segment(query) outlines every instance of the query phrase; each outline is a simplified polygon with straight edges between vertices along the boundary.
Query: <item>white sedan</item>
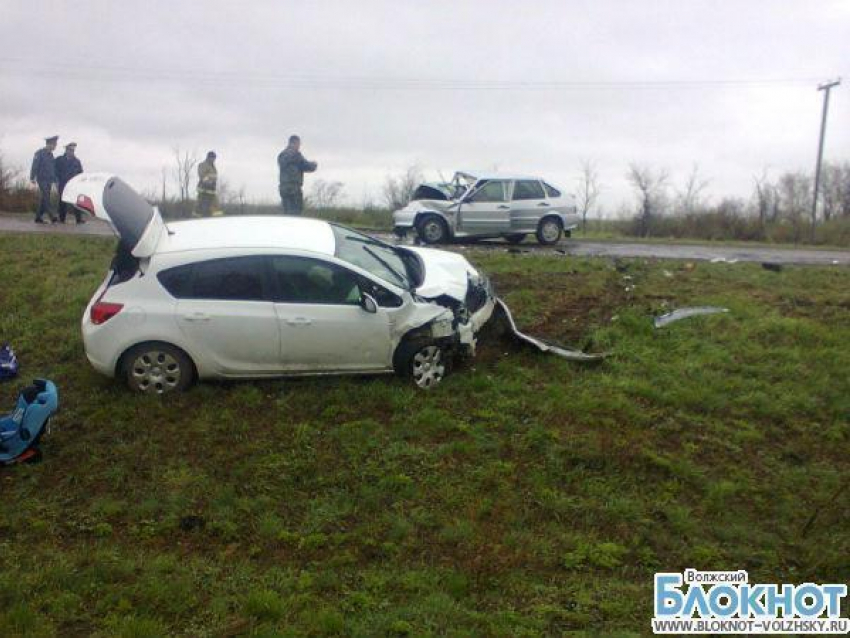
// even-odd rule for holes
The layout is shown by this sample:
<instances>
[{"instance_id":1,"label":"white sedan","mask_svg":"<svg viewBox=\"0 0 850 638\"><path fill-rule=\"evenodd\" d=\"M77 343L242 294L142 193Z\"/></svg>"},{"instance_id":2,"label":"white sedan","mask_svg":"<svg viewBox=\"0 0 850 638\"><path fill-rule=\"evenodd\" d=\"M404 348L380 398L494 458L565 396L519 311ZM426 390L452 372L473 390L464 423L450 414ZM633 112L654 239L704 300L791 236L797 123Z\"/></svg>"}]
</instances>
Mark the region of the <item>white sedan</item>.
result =
<instances>
[{"instance_id":1,"label":"white sedan","mask_svg":"<svg viewBox=\"0 0 850 638\"><path fill-rule=\"evenodd\" d=\"M393 246L345 227L314 219L291 217L227 217L165 223L160 214L120 178L106 174L82 174L65 186L62 200L111 223L119 238L117 253L107 275L86 308L81 325L88 360L100 373L123 378L133 390L159 394L187 388L196 378L254 378L299 375L396 373L410 376L420 388L429 388L439 383L453 354L474 352L477 334L494 310L495 300L489 281L461 255L427 248Z\"/></svg>"},{"instance_id":2,"label":"white sedan","mask_svg":"<svg viewBox=\"0 0 850 638\"><path fill-rule=\"evenodd\" d=\"M393 214L394 232L402 238L409 232L415 232L420 240L428 244L442 243L456 238L486 238L503 237L514 244L519 242L532 233L540 244L549 245L557 243L564 234L569 235L579 222L574 198L541 178L510 174L469 171L458 171L450 182L437 184L422 184L415 191L409 204Z\"/></svg>"}]
</instances>

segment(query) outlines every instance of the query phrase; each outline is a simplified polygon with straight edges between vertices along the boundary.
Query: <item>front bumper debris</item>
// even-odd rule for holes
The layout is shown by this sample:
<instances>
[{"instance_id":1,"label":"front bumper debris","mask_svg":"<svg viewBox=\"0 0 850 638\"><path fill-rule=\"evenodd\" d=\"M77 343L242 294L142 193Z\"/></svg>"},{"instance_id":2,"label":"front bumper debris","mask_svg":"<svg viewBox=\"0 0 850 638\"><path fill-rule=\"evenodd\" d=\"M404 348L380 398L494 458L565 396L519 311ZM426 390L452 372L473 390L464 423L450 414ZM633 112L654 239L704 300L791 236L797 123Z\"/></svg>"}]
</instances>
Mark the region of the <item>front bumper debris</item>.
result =
<instances>
[{"instance_id":1,"label":"front bumper debris","mask_svg":"<svg viewBox=\"0 0 850 638\"><path fill-rule=\"evenodd\" d=\"M700 307L690 307L677 309L654 318L654 327L657 329L679 320L691 317L730 312L727 308L708 306L702 306Z\"/></svg>"},{"instance_id":2,"label":"front bumper debris","mask_svg":"<svg viewBox=\"0 0 850 638\"><path fill-rule=\"evenodd\" d=\"M572 361L589 363L602 361L607 356L607 353L587 353L577 350L567 348L524 334L518 329L509 309L502 299L496 297L496 304L506 319L512 334L517 340L533 345L542 352L550 353L565 359Z\"/></svg>"}]
</instances>

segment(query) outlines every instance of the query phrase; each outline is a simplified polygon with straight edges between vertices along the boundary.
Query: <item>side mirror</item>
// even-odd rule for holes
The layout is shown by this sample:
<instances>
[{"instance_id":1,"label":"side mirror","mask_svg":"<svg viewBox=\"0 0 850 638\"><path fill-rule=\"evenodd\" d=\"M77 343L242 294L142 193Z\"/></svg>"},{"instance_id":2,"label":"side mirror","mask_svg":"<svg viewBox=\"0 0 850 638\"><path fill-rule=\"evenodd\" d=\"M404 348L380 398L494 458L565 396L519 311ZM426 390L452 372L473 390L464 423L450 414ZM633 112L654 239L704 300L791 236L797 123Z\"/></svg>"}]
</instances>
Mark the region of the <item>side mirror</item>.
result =
<instances>
[{"instance_id":1,"label":"side mirror","mask_svg":"<svg viewBox=\"0 0 850 638\"><path fill-rule=\"evenodd\" d=\"M373 297L367 293L363 292L365 293L361 293L360 304L361 308L368 313L373 314L377 313L378 307L377 303Z\"/></svg>"}]
</instances>

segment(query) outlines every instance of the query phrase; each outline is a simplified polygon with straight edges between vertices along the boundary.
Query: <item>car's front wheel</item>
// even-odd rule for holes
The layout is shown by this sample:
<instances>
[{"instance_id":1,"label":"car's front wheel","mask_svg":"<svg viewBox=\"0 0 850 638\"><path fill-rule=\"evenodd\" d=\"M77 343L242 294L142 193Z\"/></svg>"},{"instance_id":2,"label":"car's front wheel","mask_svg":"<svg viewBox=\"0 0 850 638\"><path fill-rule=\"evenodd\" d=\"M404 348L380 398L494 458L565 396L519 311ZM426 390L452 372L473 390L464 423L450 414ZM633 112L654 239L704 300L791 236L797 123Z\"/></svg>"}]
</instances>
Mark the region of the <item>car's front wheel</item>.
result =
<instances>
[{"instance_id":1,"label":"car's front wheel","mask_svg":"<svg viewBox=\"0 0 850 638\"><path fill-rule=\"evenodd\" d=\"M435 244L443 242L448 238L448 229L445 221L436 215L428 215L417 225L417 232L419 237L425 244Z\"/></svg>"},{"instance_id":2,"label":"car's front wheel","mask_svg":"<svg viewBox=\"0 0 850 638\"><path fill-rule=\"evenodd\" d=\"M132 347L124 356L122 370L125 381L131 390L148 394L164 394L187 389L192 383L194 376L194 367L190 358L181 350L169 344L160 342L149 342Z\"/></svg>"},{"instance_id":3,"label":"car's front wheel","mask_svg":"<svg viewBox=\"0 0 850 638\"><path fill-rule=\"evenodd\" d=\"M411 378L418 387L425 390L431 389L440 383L448 371L448 353L445 347L436 342L422 339L412 339L401 344L396 354L395 361L396 371L405 376Z\"/></svg>"},{"instance_id":4,"label":"car's front wheel","mask_svg":"<svg viewBox=\"0 0 850 638\"><path fill-rule=\"evenodd\" d=\"M560 220L554 217L547 217L540 221L536 232L536 236L539 243L543 245L550 245L555 244L560 240L562 232L562 225Z\"/></svg>"}]
</instances>

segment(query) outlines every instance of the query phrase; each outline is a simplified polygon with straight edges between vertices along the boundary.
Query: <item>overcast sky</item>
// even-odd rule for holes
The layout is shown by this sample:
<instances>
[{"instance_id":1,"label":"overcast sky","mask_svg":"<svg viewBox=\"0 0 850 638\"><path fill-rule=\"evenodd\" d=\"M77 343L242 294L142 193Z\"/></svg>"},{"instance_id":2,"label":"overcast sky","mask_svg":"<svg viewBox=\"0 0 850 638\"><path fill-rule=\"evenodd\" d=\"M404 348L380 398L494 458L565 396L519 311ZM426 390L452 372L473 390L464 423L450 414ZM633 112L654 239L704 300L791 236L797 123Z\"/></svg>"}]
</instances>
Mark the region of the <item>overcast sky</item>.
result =
<instances>
[{"instance_id":1,"label":"overcast sky","mask_svg":"<svg viewBox=\"0 0 850 638\"><path fill-rule=\"evenodd\" d=\"M713 196L750 194L754 173L814 169L822 98L817 82L843 74L847 82L832 92L825 158L850 160L850 0L683 0L635 2L631 0L477 1L235 1L173 2L0 0L0 148L7 159L26 168L45 135L59 133L60 144L74 140L86 169L116 172L140 190L155 189L176 145L202 154L215 148L221 177L234 187L244 185L253 199L277 200L276 158L290 132L302 135L304 155L319 162L319 171L307 180L340 180L354 205L370 196L377 200L385 177L416 163L430 180L459 168L480 168L538 174L569 190L574 189L581 159L598 163L607 211L615 212L629 195L625 174L631 162L668 170L676 187L697 162Z\"/></svg>"}]
</instances>

